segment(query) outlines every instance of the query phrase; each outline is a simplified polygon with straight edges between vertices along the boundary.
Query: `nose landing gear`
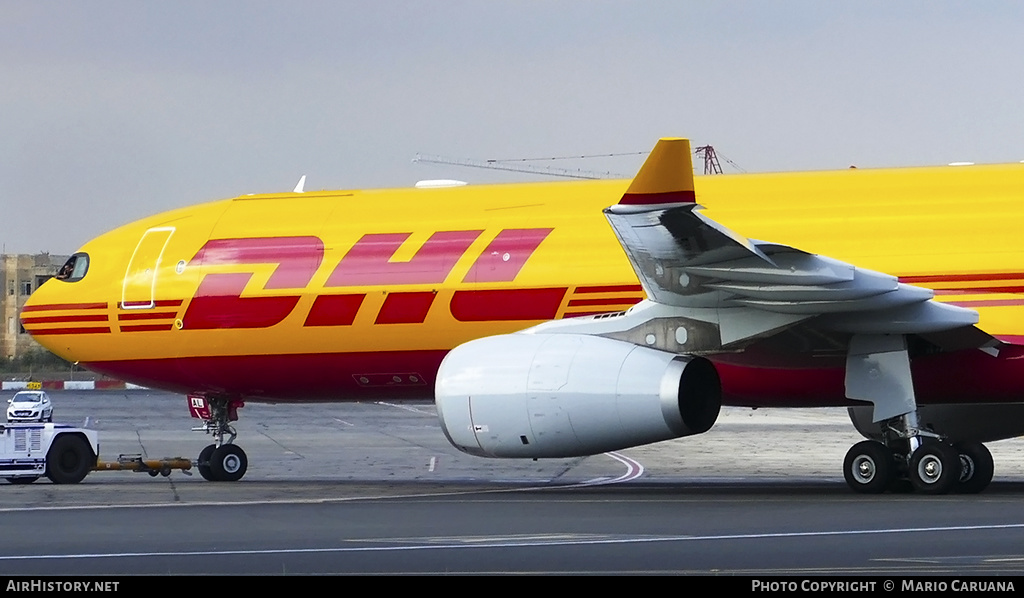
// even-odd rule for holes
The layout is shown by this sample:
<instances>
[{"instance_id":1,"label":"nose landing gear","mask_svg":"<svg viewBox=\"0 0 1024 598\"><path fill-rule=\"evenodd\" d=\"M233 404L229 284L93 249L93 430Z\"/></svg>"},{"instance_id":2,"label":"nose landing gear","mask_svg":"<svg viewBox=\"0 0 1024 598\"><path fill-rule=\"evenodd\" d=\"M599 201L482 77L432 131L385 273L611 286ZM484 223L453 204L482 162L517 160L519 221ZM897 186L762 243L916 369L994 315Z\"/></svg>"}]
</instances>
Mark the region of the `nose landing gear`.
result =
<instances>
[{"instance_id":1,"label":"nose landing gear","mask_svg":"<svg viewBox=\"0 0 1024 598\"><path fill-rule=\"evenodd\" d=\"M196 465L201 476L208 481L236 481L241 479L247 471L247 456L241 448L233 443L237 434L229 422L238 420L237 409L245 405L242 401L217 397L189 396L190 411L194 417L204 420L204 425L192 430L201 431L214 435L214 443L207 446L200 452Z\"/></svg>"}]
</instances>

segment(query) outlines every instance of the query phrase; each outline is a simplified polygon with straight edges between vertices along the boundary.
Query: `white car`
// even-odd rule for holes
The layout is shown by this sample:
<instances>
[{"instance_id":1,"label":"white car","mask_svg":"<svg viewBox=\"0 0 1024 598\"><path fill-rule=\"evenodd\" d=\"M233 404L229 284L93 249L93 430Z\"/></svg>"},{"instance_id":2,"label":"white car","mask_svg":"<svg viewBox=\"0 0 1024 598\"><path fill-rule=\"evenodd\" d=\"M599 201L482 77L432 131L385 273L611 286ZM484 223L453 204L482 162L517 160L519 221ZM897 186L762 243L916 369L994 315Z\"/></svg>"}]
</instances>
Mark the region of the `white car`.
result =
<instances>
[{"instance_id":1,"label":"white car","mask_svg":"<svg viewBox=\"0 0 1024 598\"><path fill-rule=\"evenodd\" d=\"M52 422L53 407L50 399L44 391L22 391L15 394L13 398L9 400L9 406L7 412L7 422Z\"/></svg>"}]
</instances>

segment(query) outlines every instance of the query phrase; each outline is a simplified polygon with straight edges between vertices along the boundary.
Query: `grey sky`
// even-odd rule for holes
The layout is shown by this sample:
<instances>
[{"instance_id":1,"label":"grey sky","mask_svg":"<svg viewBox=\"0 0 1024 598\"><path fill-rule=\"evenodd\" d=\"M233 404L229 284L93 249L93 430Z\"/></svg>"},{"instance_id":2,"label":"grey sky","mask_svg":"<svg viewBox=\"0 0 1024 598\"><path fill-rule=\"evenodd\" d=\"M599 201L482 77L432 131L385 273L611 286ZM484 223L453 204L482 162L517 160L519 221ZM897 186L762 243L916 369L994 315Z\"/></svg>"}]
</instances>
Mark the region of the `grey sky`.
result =
<instances>
[{"instance_id":1,"label":"grey sky","mask_svg":"<svg viewBox=\"0 0 1024 598\"><path fill-rule=\"evenodd\" d=\"M0 242L6 252L70 253L90 238L129 221L163 210L245 193L288 190L306 173L308 189L408 186L423 178L457 178L471 182L528 179L519 175L410 163L417 152L483 159L650 150L658 136L681 135L711 145L749 171L939 164L957 160L1001 162L1024 160L1024 34L1024 5L1012 2L860 2L846 6L828 2L261 2L251 1L185 2L0 0ZM632 174L643 157L570 165Z\"/></svg>"}]
</instances>

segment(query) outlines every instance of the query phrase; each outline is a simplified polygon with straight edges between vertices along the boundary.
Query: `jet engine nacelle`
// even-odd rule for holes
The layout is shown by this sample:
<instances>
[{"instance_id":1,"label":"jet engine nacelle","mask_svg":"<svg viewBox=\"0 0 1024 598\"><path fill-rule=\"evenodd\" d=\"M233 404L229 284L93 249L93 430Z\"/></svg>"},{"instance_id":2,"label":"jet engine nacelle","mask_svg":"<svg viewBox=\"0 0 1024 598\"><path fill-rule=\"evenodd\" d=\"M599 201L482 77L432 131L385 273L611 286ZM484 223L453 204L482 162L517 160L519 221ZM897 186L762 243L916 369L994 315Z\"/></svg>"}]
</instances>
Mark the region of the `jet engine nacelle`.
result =
<instances>
[{"instance_id":1,"label":"jet engine nacelle","mask_svg":"<svg viewBox=\"0 0 1024 598\"><path fill-rule=\"evenodd\" d=\"M595 454L705 432L717 419L721 402L721 385L715 366L704 358L678 355L606 338L582 335L521 333L477 339L457 347L445 357L437 375L435 398L444 433L455 447L473 455L495 457L565 457Z\"/></svg>"}]
</instances>

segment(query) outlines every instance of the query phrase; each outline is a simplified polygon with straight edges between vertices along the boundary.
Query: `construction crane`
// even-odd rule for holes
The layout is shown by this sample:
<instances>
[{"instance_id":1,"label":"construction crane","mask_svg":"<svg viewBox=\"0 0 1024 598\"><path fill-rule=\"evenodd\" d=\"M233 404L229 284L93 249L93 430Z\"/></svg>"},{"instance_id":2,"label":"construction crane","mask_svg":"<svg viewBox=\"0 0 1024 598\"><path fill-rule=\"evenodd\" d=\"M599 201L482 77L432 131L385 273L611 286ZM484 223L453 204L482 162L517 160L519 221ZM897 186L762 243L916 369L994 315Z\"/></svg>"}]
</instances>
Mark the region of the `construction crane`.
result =
<instances>
[{"instance_id":1,"label":"construction crane","mask_svg":"<svg viewBox=\"0 0 1024 598\"><path fill-rule=\"evenodd\" d=\"M484 160L462 159L433 155L416 154L412 162L417 162L516 172L549 176L591 180L602 179L629 178L629 176L610 172L601 172L579 169L575 170L548 166L536 166L523 163L532 161L576 159L633 155L642 155L649 152L633 152L629 153L556 157L542 158L525 158L500 160L496 159ZM704 174L723 174L718 156L711 144L695 148L694 153L704 160ZM740 172L746 172L729 159L722 157Z\"/></svg>"},{"instance_id":2,"label":"construction crane","mask_svg":"<svg viewBox=\"0 0 1024 598\"><path fill-rule=\"evenodd\" d=\"M714 148L710 145L706 145L695 148L694 153L699 157L703 158L704 162L704 174L722 174L723 172Z\"/></svg>"}]
</instances>

